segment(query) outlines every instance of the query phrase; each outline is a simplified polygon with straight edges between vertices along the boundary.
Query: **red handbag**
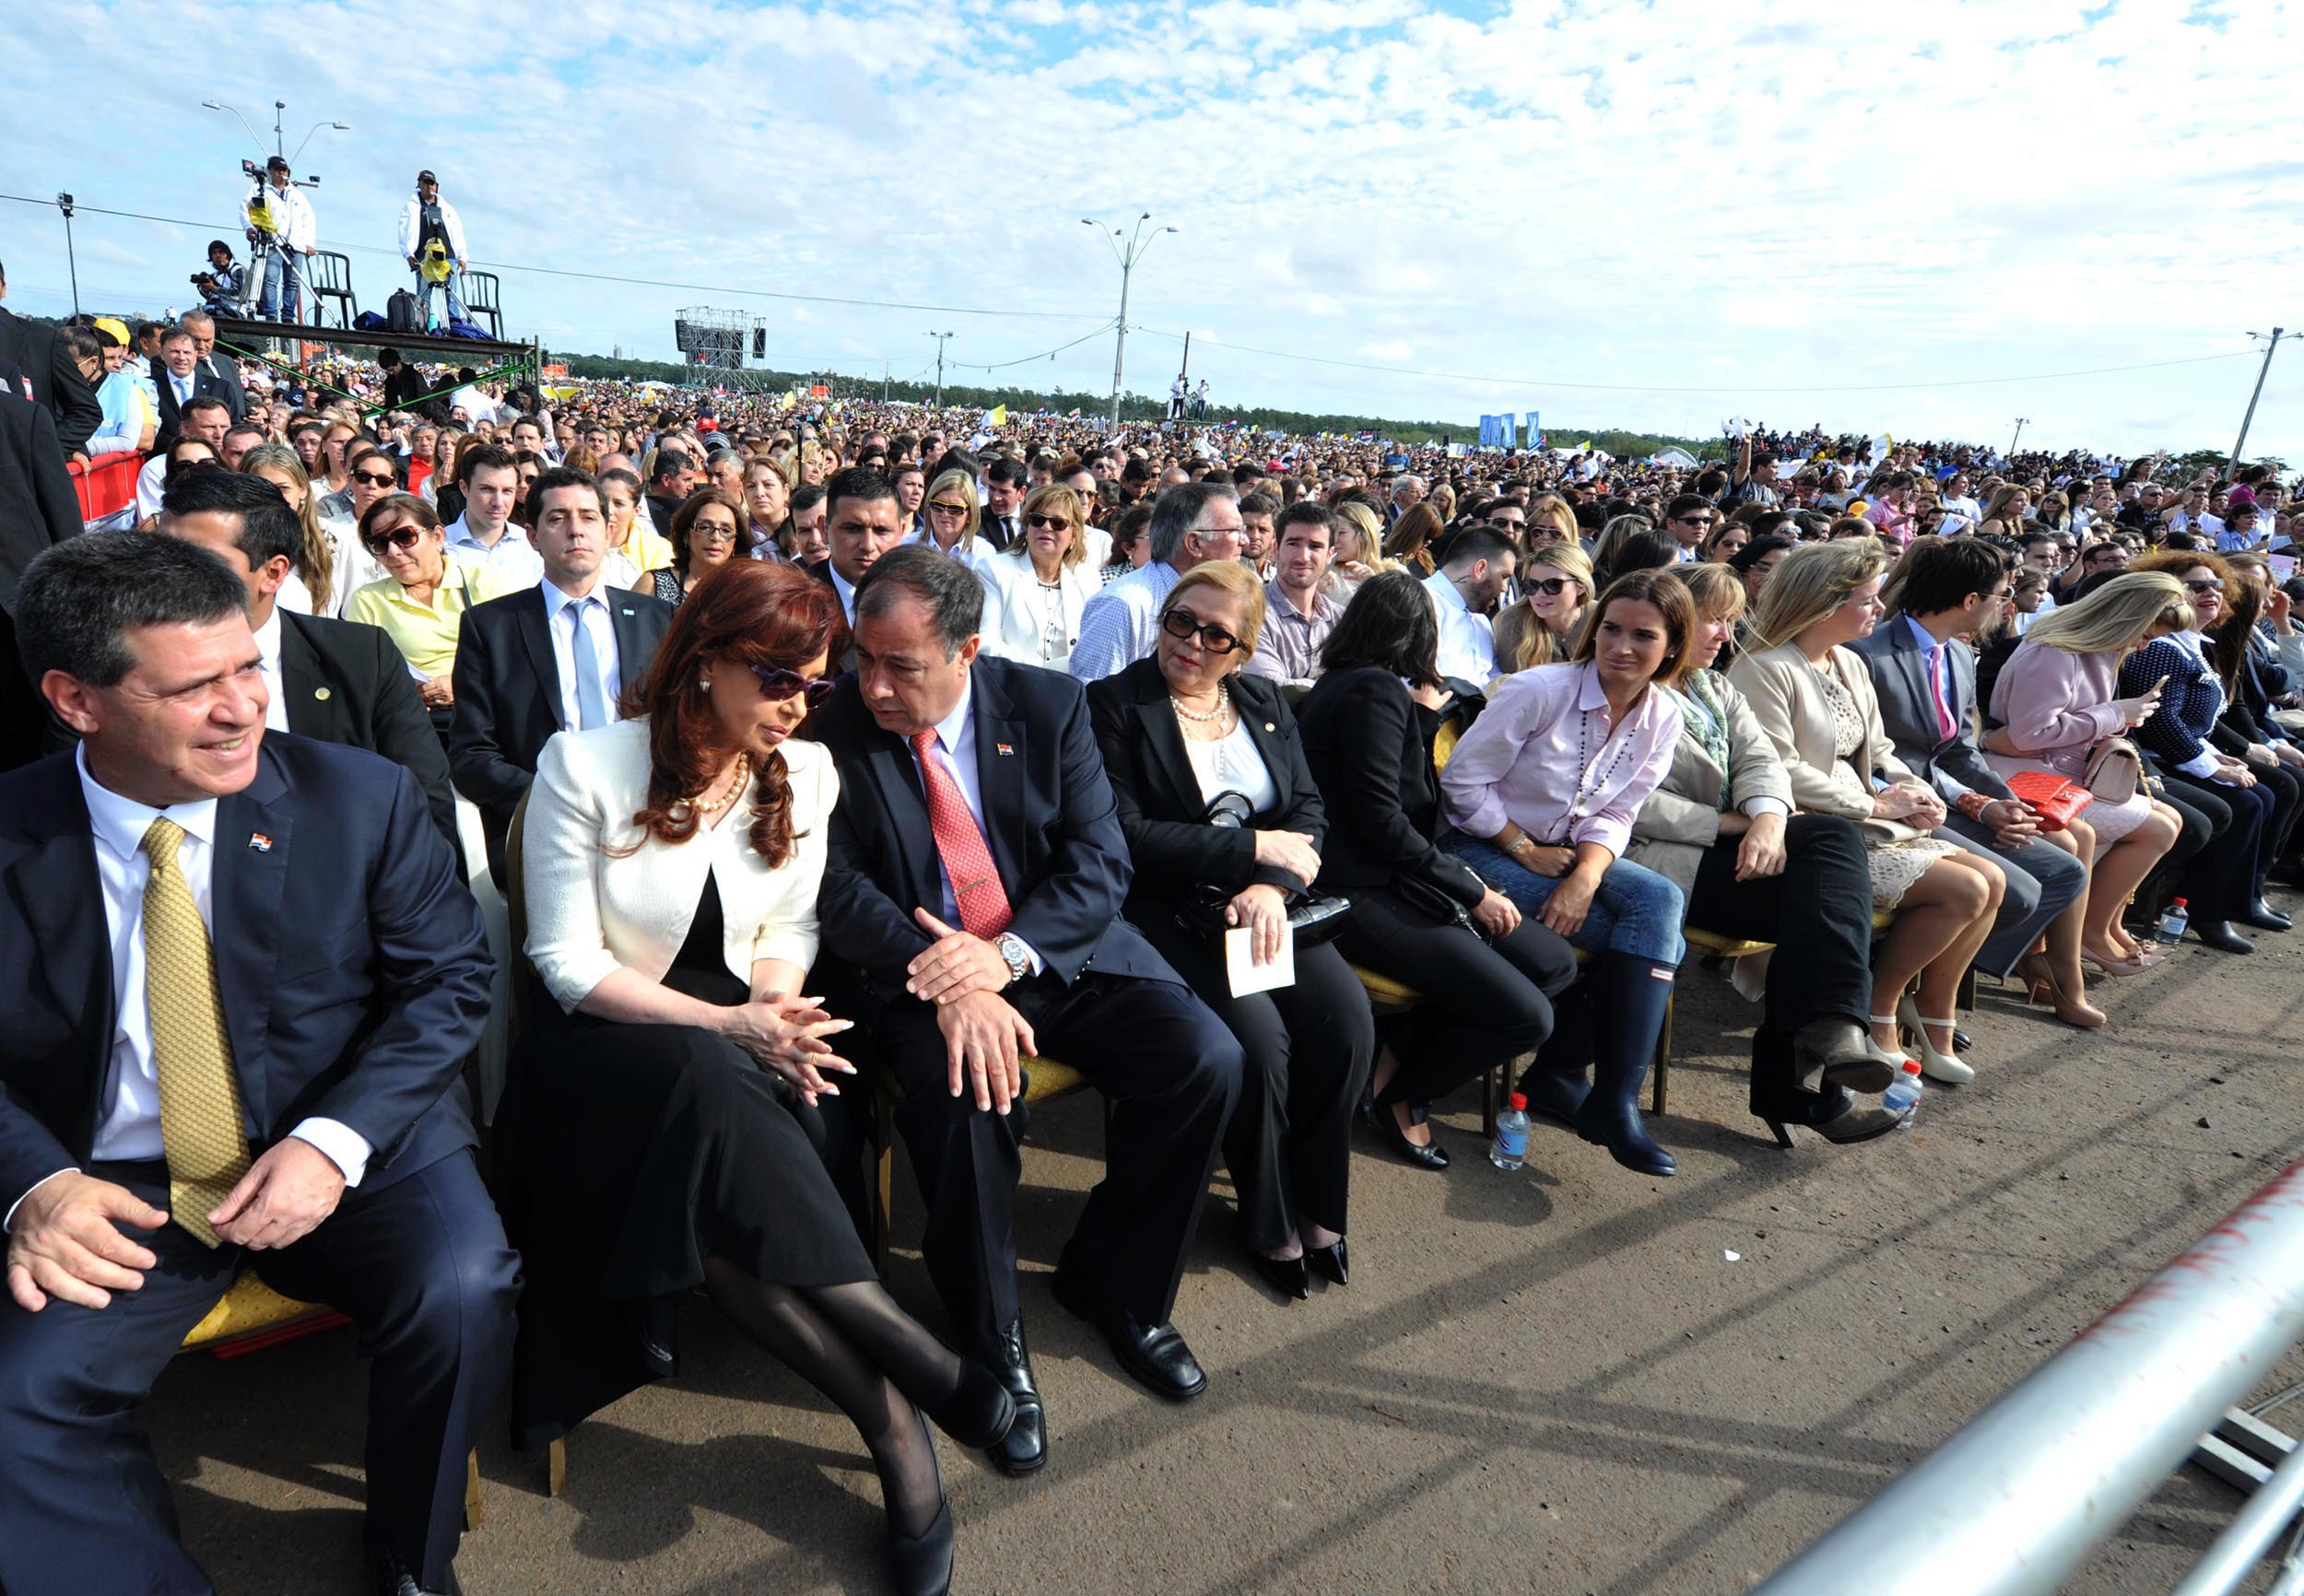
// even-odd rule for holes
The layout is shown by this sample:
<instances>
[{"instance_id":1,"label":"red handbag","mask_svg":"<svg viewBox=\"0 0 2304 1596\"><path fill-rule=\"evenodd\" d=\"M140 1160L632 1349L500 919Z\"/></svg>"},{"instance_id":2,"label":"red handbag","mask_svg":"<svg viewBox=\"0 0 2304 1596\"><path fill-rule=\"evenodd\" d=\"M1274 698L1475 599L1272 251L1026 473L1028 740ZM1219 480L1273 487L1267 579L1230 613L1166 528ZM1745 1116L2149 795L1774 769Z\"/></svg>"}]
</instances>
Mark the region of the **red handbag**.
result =
<instances>
[{"instance_id":1,"label":"red handbag","mask_svg":"<svg viewBox=\"0 0 2304 1596\"><path fill-rule=\"evenodd\" d=\"M2006 780L2011 792L2037 812L2042 828L2049 830L2062 830L2095 800L2089 790L2053 771L2020 771Z\"/></svg>"}]
</instances>

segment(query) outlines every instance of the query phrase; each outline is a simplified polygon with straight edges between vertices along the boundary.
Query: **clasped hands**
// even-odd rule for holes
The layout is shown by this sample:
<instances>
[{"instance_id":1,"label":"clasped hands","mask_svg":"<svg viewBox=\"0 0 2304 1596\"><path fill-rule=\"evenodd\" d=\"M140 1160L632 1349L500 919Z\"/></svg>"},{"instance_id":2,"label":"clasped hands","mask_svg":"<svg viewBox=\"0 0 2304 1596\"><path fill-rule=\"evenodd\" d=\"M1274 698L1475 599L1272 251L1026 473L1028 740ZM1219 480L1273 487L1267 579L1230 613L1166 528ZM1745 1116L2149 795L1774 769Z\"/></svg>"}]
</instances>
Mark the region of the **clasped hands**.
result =
<instances>
[{"instance_id":1,"label":"clasped hands","mask_svg":"<svg viewBox=\"0 0 2304 1596\"><path fill-rule=\"evenodd\" d=\"M1931 789L1915 781L1897 781L1874 795L1874 816L1878 818L1904 821L1924 831L1944 825L1947 812L1942 798Z\"/></svg>"},{"instance_id":2,"label":"clasped hands","mask_svg":"<svg viewBox=\"0 0 2304 1596\"><path fill-rule=\"evenodd\" d=\"M839 1087L825 1079L825 1072L854 1075L856 1066L836 1054L826 1038L852 1028L853 1021L836 1019L820 1007L821 999L770 991L744 1004L720 1011L719 1027L723 1035L762 1067L787 1082L809 1107L816 1107L820 1097L839 1095Z\"/></svg>"}]
</instances>

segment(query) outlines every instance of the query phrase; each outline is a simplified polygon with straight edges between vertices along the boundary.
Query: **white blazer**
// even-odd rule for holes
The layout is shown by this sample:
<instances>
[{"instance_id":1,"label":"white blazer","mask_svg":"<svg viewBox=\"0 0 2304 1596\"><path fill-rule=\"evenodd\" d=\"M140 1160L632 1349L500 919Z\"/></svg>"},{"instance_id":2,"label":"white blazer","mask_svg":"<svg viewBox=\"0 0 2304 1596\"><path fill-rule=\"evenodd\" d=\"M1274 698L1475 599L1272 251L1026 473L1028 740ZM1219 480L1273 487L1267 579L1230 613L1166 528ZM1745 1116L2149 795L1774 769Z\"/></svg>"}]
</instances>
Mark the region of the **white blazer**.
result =
<instances>
[{"instance_id":1,"label":"white blazer","mask_svg":"<svg viewBox=\"0 0 2304 1596\"><path fill-rule=\"evenodd\" d=\"M1081 616L1088 600L1102 589L1098 566L1087 559L1060 568L1059 590L1066 632L1063 651L1052 658L1043 656L1042 640L1048 602L1028 557L988 551L976 561L976 570L987 592L981 628L983 651L995 656L1063 671L1080 635Z\"/></svg>"},{"instance_id":2,"label":"white blazer","mask_svg":"<svg viewBox=\"0 0 2304 1596\"><path fill-rule=\"evenodd\" d=\"M839 780L831 758L818 744L791 740L782 745L793 798L794 857L772 870L748 842L753 806L749 790L715 830L702 828L684 844L665 844L631 824L645 803L650 764L647 720L635 719L588 731L557 733L543 748L523 823L523 860L528 929L525 952L554 998L569 1012L620 965L660 981L687 940L709 871L717 880L725 924L724 960L731 974L749 984L754 961L777 958L807 968L817 952L817 900ZM637 851L620 858L605 851L638 842Z\"/></svg>"}]
</instances>

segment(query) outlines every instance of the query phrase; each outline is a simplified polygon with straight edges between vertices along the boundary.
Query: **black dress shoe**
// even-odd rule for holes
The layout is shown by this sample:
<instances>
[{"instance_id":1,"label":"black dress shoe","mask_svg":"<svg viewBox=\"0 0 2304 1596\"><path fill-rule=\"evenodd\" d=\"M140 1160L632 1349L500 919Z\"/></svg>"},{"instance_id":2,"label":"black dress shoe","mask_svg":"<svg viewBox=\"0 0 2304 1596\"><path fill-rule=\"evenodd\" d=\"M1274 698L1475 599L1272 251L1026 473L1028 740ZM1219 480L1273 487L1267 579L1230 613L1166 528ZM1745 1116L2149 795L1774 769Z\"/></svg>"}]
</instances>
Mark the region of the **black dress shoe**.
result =
<instances>
[{"instance_id":1,"label":"black dress shoe","mask_svg":"<svg viewBox=\"0 0 2304 1596\"><path fill-rule=\"evenodd\" d=\"M1207 1379L1180 1332L1169 1321L1148 1326L1060 1265L1052 1285L1058 1302L1099 1331L1124 1370L1154 1393L1172 1402L1190 1401L1206 1390Z\"/></svg>"},{"instance_id":2,"label":"black dress shoe","mask_svg":"<svg viewBox=\"0 0 2304 1596\"><path fill-rule=\"evenodd\" d=\"M1017 1411L1014 1395L997 1373L973 1359L962 1357L960 1383L951 1396L927 1413L935 1426L961 1445L977 1450L995 1448L1012 1428Z\"/></svg>"},{"instance_id":3,"label":"black dress shoe","mask_svg":"<svg viewBox=\"0 0 2304 1596\"><path fill-rule=\"evenodd\" d=\"M2270 906L2260 894L2252 901L2247 912L2238 917L2242 924L2267 931L2285 932L2292 929L2294 923L2290 917Z\"/></svg>"},{"instance_id":4,"label":"black dress shoe","mask_svg":"<svg viewBox=\"0 0 2304 1596\"><path fill-rule=\"evenodd\" d=\"M420 1584L417 1576L396 1555L388 1550L371 1554L371 1569L378 1596L463 1596L463 1589L456 1578L452 1566L447 1572L444 1584L437 1587L427 1587Z\"/></svg>"},{"instance_id":5,"label":"black dress shoe","mask_svg":"<svg viewBox=\"0 0 2304 1596\"><path fill-rule=\"evenodd\" d=\"M950 1590L954 1550L954 1525L947 1499L940 1505L938 1516L921 1535L914 1537L889 1532L889 1548L895 1589L901 1596L946 1596Z\"/></svg>"},{"instance_id":6,"label":"black dress shoe","mask_svg":"<svg viewBox=\"0 0 2304 1596\"><path fill-rule=\"evenodd\" d=\"M1013 1420L999 1439L987 1448L989 1460L998 1471L1016 1478L1037 1473L1047 1461L1047 1430L1043 1405L1029 1363L1020 1320L1012 1321L1001 1330L989 1367L1005 1389L1013 1406Z\"/></svg>"},{"instance_id":7,"label":"black dress shoe","mask_svg":"<svg viewBox=\"0 0 2304 1596\"><path fill-rule=\"evenodd\" d=\"M1349 1284L1348 1257L1346 1239L1340 1238L1329 1247L1307 1250L1306 1255L1314 1272L1339 1286Z\"/></svg>"},{"instance_id":8,"label":"black dress shoe","mask_svg":"<svg viewBox=\"0 0 2304 1596\"><path fill-rule=\"evenodd\" d=\"M1975 1049L1974 1041L1966 1032L1956 1027L1953 1032L1954 1051L1956 1055L1964 1057Z\"/></svg>"},{"instance_id":9,"label":"black dress shoe","mask_svg":"<svg viewBox=\"0 0 2304 1596\"><path fill-rule=\"evenodd\" d=\"M2228 953L2240 954L2253 953L2253 944L2232 929L2228 921L2192 921L2191 929L2199 941L2204 945Z\"/></svg>"},{"instance_id":10,"label":"black dress shoe","mask_svg":"<svg viewBox=\"0 0 2304 1596\"><path fill-rule=\"evenodd\" d=\"M1253 1255L1255 1267L1261 1277L1285 1298L1304 1299L1309 1296L1309 1266L1303 1255L1291 1259L1279 1259L1258 1253Z\"/></svg>"},{"instance_id":11,"label":"black dress shoe","mask_svg":"<svg viewBox=\"0 0 2304 1596\"><path fill-rule=\"evenodd\" d=\"M1364 1109L1364 1116L1381 1138L1405 1161L1420 1168L1437 1171L1448 1168L1450 1162L1449 1154L1436 1143L1416 1144L1406 1137L1390 1106L1379 1103ZM1412 1120L1422 1122L1423 1109L1412 1109Z\"/></svg>"}]
</instances>

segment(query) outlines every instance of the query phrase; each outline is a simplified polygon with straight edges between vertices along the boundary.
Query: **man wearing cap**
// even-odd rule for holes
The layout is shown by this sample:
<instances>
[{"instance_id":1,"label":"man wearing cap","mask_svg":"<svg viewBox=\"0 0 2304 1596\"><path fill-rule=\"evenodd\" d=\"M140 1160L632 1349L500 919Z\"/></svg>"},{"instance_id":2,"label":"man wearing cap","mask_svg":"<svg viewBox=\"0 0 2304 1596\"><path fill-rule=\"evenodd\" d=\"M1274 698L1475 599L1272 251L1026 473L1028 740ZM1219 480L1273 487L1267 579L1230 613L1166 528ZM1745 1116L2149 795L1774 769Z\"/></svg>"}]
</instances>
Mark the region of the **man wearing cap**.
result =
<instances>
[{"instance_id":1,"label":"man wearing cap","mask_svg":"<svg viewBox=\"0 0 2304 1596\"><path fill-rule=\"evenodd\" d=\"M260 249L263 264L259 317L265 320L300 321L300 285L305 267L291 257L300 253L308 259L316 250L316 217L302 191L290 182L288 162L277 154L267 160L265 181L242 206L248 241Z\"/></svg>"},{"instance_id":2,"label":"man wearing cap","mask_svg":"<svg viewBox=\"0 0 2304 1596\"><path fill-rule=\"evenodd\" d=\"M429 324L438 325L432 319L431 296L435 286L445 295L447 320L468 319L462 295L462 276L467 266L467 252L460 218L453 205L441 198L436 175L428 169L417 173L416 192L404 205L398 224L398 244L411 269L419 275L418 300L424 305ZM447 267L445 274L436 277L425 273L427 254L436 241Z\"/></svg>"}]
</instances>

